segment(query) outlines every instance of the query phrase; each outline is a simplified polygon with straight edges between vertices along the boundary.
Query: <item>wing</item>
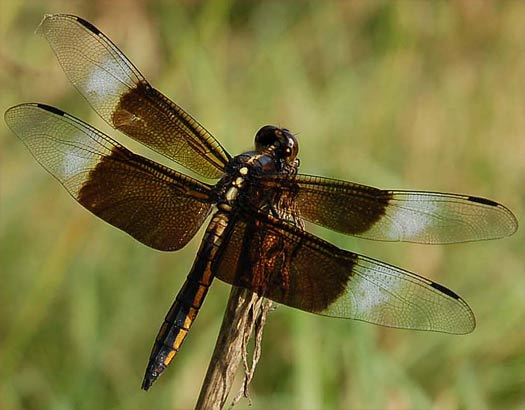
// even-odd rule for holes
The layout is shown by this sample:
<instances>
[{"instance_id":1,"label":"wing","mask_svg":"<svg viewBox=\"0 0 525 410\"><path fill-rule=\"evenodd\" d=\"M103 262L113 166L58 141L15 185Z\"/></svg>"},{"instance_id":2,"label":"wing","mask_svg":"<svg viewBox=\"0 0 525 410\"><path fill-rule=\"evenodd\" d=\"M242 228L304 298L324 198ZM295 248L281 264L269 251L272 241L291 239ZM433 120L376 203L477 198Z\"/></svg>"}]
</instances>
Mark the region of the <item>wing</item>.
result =
<instances>
[{"instance_id":1,"label":"wing","mask_svg":"<svg viewBox=\"0 0 525 410\"><path fill-rule=\"evenodd\" d=\"M209 195L209 186L133 153L107 136L79 120L53 107L40 104L23 104L10 108L5 115L5 122L27 147L38 162L59 181L80 204L105 221L126 232L144 244L159 250L175 250L184 246L194 235L209 213L211 206Z\"/></svg>"},{"instance_id":2,"label":"wing","mask_svg":"<svg viewBox=\"0 0 525 410\"><path fill-rule=\"evenodd\" d=\"M237 217L228 232L213 269L217 277L228 283L249 289L277 302L299 309L322 315L343 318L349 318L385 326L401 328L463 334L471 332L476 325L472 311L463 299L443 286L412 273L357 254L342 250L308 233L268 215L252 211L254 216L244 213Z\"/></svg>"},{"instance_id":3,"label":"wing","mask_svg":"<svg viewBox=\"0 0 525 410\"><path fill-rule=\"evenodd\" d=\"M487 199L472 196L433 192L384 190L344 181L298 174L295 179L284 179L277 177L262 177L259 182L261 189L279 186L282 192L282 199L294 204L301 217L314 223L342 233L376 240L413 242L431 244L454 243L498 238L511 235L517 230L517 220L510 210L502 205Z\"/></svg>"},{"instance_id":4,"label":"wing","mask_svg":"<svg viewBox=\"0 0 525 410\"><path fill-rule=\"evenodd\" d=\"M150 85L141 74L117 47L102 33L88 22L76 16L57 14L44 16L38 30L48 41L68 78L99 115L113 127L170 159L206 177L217 178L223 174L223 170L230 157L213 136L193 118L180 107Z\"/></svg>"}]
</instances>

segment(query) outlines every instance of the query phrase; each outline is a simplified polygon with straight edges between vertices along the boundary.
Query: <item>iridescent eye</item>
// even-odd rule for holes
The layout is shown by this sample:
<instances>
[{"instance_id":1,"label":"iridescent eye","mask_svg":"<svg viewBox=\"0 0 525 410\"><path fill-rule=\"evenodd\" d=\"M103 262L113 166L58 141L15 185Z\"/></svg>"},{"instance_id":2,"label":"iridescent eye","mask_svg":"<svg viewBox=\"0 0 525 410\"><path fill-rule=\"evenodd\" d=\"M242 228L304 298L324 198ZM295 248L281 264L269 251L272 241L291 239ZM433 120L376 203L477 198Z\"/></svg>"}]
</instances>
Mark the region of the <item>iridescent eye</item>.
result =
<instances>
[{"instance_id":1,"label":"iridescent eye","mask_svg":"<svg viewBox=\"0 0 525 410\"><path fill-rule=\"evenodd\" d=\"M272 145L275 144L278 139L276 133L277 127L268 125L261 128L257 133L255 137L255 147L258 152L262 152L263 151Z\"/></svg>"}]
</instances>

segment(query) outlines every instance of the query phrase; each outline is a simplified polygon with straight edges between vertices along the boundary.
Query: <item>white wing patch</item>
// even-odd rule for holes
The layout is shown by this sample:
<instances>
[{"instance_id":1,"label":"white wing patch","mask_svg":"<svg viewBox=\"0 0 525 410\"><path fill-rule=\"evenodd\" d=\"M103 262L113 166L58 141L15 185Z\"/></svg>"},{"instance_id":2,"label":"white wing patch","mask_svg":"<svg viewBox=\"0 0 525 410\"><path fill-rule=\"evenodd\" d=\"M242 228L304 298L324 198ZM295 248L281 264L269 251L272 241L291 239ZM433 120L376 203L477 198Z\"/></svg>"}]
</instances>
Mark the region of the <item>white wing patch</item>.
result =
<instances>
[{"instance_id":1,"label":"white wing patch","mask_svg":"<svg viewBox=\"0 0 525 410\"><path fill-rule=\"evenodd\" d=\"M412 238L425 238L425 231L435 229L438 224L436 217L439 213L439 207L437 202L433 203L427 200L421 202L421 207L417 207L418 201L418 195L410 195L405 197L405 201L410 201L411 208L404 207L402 203L391 211L387 216L391 221L389 237L399 240L404 240Z\"/></svg>"},{"instance_id":2,"label":"white wing patch","mask_svg":"<svg viewBox=\"0 0 525 410\"><path fill-rule=\"evenodd\" d=\"M76 176L84 170L88 169L90 165L91 159L87 157L81 155L81 153L76 153L71 151L63 152L63 157L62 166L60 172L59 177L64 180L68 180Z\"/></svg>"},{"instance_id":3,"label":"white wing patch","mask_svg":"<svg viewBox=\"0 0 525 410\"><path fill-rule=\"evenodd\" d=\"M351 285L348 289L347 304L345 310L351 310L345 312L345 316L350 313L356 319L388 324L400 321L397 318L406 316L403 312L408 306L399 299L401 295L409 296L410 289L403 288L403 282L399 280L396 276L390 276L387 268L384 273L381 266L369 267L371 268L360 267L356 268L356 274L350 279ZM333 307L339 310L341 306Z\"/></svg>"},{"instance_id":4,"label":"white wing patch","mask_svg":"<svg viewBox=\"0 0 525 410\"><path fill-rule=\"evenodd\" d=\"M109 58L99 65L93 64L93 68L89 73L85 81L85 88L88 95L88 99L96 104L102 104L108 100L112 100L119 97L127 88L127 87L121 78L125 78L126 74L120 66L116 63L114 59ZM123 75L119 78L119 74Z\"/></svg>"}]
</instances>

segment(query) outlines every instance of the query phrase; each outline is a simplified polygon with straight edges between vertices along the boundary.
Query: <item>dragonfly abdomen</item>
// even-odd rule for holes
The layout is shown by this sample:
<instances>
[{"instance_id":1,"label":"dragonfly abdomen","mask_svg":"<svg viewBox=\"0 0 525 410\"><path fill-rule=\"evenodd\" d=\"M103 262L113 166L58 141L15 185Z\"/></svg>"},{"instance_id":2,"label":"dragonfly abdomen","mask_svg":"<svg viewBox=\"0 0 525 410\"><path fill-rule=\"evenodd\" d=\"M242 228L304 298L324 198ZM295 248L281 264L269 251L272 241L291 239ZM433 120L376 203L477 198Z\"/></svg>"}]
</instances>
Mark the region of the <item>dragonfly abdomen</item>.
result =
<instances>
[{"instance_id":1,"label":"dragonfly abdomen","mask_svg":"<svg viewBox=\"0 0 525 410\"><path fill-rule=\"evenodd\" d=\"M214 216L208 227L194 264L182 288L177 295L176 298L166 316L154 343L145 375L142 384L142 388L147 391L150 387L171 362L180 348L186 336L202 305L209 287L213 280L213 274L211 268L216 253L222 242L224 231L229 221L229 214L219 210Z\"/></svg>"}]
</instances>

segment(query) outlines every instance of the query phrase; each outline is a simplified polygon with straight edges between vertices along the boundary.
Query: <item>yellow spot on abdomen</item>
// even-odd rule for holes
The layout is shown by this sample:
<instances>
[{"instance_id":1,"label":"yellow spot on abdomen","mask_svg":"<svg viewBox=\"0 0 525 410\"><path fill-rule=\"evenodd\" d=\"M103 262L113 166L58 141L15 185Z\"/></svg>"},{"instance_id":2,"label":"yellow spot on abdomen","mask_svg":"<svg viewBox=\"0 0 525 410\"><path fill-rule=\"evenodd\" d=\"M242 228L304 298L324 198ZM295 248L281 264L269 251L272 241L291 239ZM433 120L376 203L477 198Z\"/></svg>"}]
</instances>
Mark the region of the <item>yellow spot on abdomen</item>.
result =
<instances>
[{"instance_id":1,"label":"yellow spot on abdomen","mask_svg":"<svg viewBox=\"0 0 525 410\"><path fill-rule=\"evenodd\" d=\"M190 307L190 309L185 319L183 324L184 328L189 329L196 316L198 311L195 309Z\"/></svg>"},{"instance_id":2,"label":"yellow spot on abdomen","mask_svg":"<svg viewBox=\"0 0 525 410\"><path fill-rule=\"evenodd\" d=\"M177 335L173 344L173 348L177 350L179 349L186 336L188 331L183 329L180 329L178 334Z\"/></svg>"},{"instance_id":3,"label":"yellow spot on abdomen","mask_svg":"<svg viewBox=\"0 0 525 410\"><path fill-rule=\"evenodd\" d=\"M164 365L167 366L169 365L173 358L176 354L176 352L177 351L173 350L169 352L169 353L166 357L163 362Z\"/></svg>"},{"instance_id":4,"label":"yellow spot on abdomen","mask_svg":"<svg viewBox=\"0 0 525 410\"><path fill-rule=\"evenodd\" d=\"M208 288L202 285L201 285L197 291L193 301L193 306L196 307L200 307L205 296L207 289Z\"/></svg>"}]
</instances>

